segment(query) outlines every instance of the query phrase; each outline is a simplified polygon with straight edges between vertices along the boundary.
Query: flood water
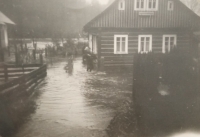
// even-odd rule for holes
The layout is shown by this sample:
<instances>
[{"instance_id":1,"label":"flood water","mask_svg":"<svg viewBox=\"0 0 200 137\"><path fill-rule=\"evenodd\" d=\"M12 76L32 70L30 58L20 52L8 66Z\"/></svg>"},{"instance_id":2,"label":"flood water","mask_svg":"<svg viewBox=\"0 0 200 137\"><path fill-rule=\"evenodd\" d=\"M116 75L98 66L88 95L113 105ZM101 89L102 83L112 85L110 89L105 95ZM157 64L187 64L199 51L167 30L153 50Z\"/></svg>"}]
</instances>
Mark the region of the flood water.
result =
<instances>
[{"instance_id":1,"label":"flood water","mask_svg":"<svg viewBox=\"0 0 200 137\"><path fill-rule=\"evenodd\" d=\"M88 89L86 81L92 76L97 74L97 72L88 73L82 64L81 59L76 59L74 62L73 72L68 73L64 68L66 61L62 61L49 66L48 70L48 74L43 83L37 88L35 92L39 93L38 97L35 99L36 105L36 109L34 113L32 113L25 123L20 127L18 132L12 137L107 137L106 129L110 121L114 117L114 112L111 108L103 107L100 105L93 103L94 99L88 99L83 95Z\"/></svg>"}]
</instances>

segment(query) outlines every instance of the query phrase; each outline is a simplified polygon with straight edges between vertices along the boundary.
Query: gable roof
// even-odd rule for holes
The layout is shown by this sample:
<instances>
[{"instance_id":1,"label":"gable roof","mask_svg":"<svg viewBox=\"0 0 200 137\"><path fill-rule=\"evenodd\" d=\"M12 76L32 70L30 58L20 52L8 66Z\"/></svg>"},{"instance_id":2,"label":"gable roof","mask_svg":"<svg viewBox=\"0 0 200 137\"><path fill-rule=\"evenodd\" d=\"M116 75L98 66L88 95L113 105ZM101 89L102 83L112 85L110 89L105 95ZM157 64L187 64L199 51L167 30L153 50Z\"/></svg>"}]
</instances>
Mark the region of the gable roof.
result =
<instances>
[{"instance_id":1,"label":"gable roof","mask_svg":"<svg viewBox=\"0 0 200 137\"><path fill-rule=\"evenodd\" d=\"M159 10L154 12L154 15L149 18L145 18L139 15L139 11L135 11L134 8L134 0L125 0L126 4L126 6L125 11L119 11L118 8L118 4L119 0L115 0L110 6L84 26L84 31L86 31L91 28L143 28L184 28L192 28L197 29L195 28L200 28L200 17L179 0L173 0L176 5L176 7L173 12L168 12L167 10L167 6L160 8L162 6L164 6L160 3L162 2L166 5L168 0L159 0L159 6ZM144 23L147 22L149 23Z\"/></svg>"},{"instance_id":2,"label":"gable roof","mask_svg":"<svg viewBox=\"0 0 200 137\"><path fill-rule=\"evenodd\" d=\"M0 11L0 24L16 24L5 15Z\"/></svg>"},{"instance_id":3,"label":"gable roof","mask_svg":"<svg viewBox=\"0 0 200 137\"><path fill-rule=\"evenodd\" d=\"M95 17L84 26L84 29L88 28L89 26L99 18L101 17L99 16L101 16L109 10L109 7L110 9L113 4L114 6L114 3L117 3L115 2L119 0L113 0L113 2L111 2L111 4L106 7L104 11L103 11L98 15Z\"/></svg>"}]
</instances>

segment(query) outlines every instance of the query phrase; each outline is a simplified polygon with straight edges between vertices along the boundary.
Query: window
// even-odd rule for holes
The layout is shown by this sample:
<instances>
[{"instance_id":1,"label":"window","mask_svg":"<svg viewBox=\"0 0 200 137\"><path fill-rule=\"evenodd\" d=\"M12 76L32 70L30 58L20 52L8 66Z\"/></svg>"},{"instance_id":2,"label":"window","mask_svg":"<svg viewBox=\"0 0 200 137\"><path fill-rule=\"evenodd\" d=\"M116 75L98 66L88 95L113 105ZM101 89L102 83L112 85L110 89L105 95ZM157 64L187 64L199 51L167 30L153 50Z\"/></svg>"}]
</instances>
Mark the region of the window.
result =
<instances>
[{"instance_id":1,"label":"window","mask_svg":"<svg viewBox=\"0 0 200 137\"><path fill-rule=\"evenodd\" d=\"M149 10L153 10L156 9L157 3L157 1L155 0L148 0L148 8Z\"/></svg>"},{"instance_id":2,"label":"window","mask_svg":"<svg viewBox=\"0 0 200 137\"><path fill-rule=\"evenodd\" d=\"M170 52L171 49L175 47L177 42L177 38L176 35L163 35L163 50L162 48L163 53Z\"/></svg>"},{"instance_id":3,"label":"window","mask_svg":"<svg viewBox=\"0 0 200 137\"><path fill-rule=\"evenodd\" d=\"M128 35L115 35L114 38L114 54L128 54Z\"/></svg>"},{"instance_id":4,"label":"window","mask_svg":"<svg viewBox=\"0 0 200 137\"><path fill-rule=\"evenodd\" d=\"M174 9L174 2L172 1L168 1L168 9L169 11L173 11Z\"/></svg>"},{"instance_id":5,"label":"window","mask_svg":"<svg viewBox=\"0 0 200 137\"><path fill-rule=\"evenodd\" d=\"M144 10L145 9L145 5L144 1L146 0L135 0L136 3L135 4L136 8L135 6L135 9L140 10Z\"/></svg>"},{"instance_id":6,"label":"window","mask_svg":"<svg viewBox=\"0 0 200 137\"><path fill-rule=\"evenodd\" d=\"M139 10L143 11L147 10L145 11L154 11L158 10L158 0L135 0L135 10Z\"/></svg>"},{"instance_id":7,"label":"window","mask_svg":"<svg viewBox=\"0 0 200 137\"><path fill-rule=\"evenodd\" d=\"M125 0L120 0L119 3L119 4L118 7L119 5L118 9L121 10L125 10Z\"/></svg>"},{"instance_id":8,"label":"window","mask_svg":"<svg viewBox=\"0 0 200 137\"><path fill-rule=\"evenodd\" d=\"M139 47L138 48L138 52L141 53L147 53L151 51L152 51L152 35L139 35L138 45Z\"/></svg>"}]
</instances>

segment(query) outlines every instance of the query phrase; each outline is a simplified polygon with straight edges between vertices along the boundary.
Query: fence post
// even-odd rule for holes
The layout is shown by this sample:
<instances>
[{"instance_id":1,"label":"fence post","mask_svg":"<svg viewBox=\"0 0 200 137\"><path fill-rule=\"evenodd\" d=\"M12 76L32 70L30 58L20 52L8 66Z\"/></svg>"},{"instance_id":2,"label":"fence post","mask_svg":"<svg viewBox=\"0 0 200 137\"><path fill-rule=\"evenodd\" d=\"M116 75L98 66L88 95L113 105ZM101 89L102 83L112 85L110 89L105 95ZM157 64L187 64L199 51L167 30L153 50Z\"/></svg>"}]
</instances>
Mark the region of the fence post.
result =
<instances>
[{"instance_id":1,"label":"fence post","mask_svg":"<svg viewBox=\"0 0 200 137\"><path fill-rule=\"evenodd\" d=\"M19 65L19 55L17 51L15 54L15 61L16 65Z\"/></svg>"},{"instance_id":2,"label":"fence post","mask_svg":"<svg viewBox=\"0 0 200 137\"><path fill-rule=\"evenodd\" d=\"M34 61L36 61L36 51L35 48L32 52Z\"/></svg>"},{"instance_id":3,"label":"fence post","mask_svg":"<svg viewBox=\"0 0 200 137\"><path fill-rule=\"evenodd\" d=\"M22 69L24 75L24 64L22 64Z\"/></svg>"},{"instance_id":4,"label":"fence post","mask_svg":"<svg viewBox=\"0 0 200 137\"><path fill-rule=\"evenodd\" d=\"M26 83L25 85L26 81L26 75L23 75L21 80L20 83L20 88L23 93L26 89Z\"/></svg>"},{"instance_id":5,"label":"fence post","mask_svg":"<svg viewBox=\"0 0 200 137\"><path fill-rule=\"evenodd\" d=\"M3 48L0 47L0 62L4 62L4 53Z\"/></svg>"},{"instance_id":6,"label":"fence post","mask_svg":"<svg viewBox=\"0 0 200 137\"><path fill-rule=\"evenodd\" d=\"M28 50L27 43L25 43L25 51L27 54Z\"/></svg>"},{"instance_id":7,"label":"fence post","mask_svg":"<svg viewBox=\"0 0 200 137\"><path fill-rule=\"evenodd\" d=\"M47 75L47 65L45 63L45 78Z\"/></svg>"},{"instance_id":8,"label":"fence post","mask_svg":"<svg viewBox=\"0 0 200 137\"><path fill-rule=\"evenodd\" d=\"M4 72L5 82L9 81L8 80L8 69L5 63L4 68Z\"/></svg>"},{"instance_id":9,"label":"fence post","mask_svg":"<svg viewBox=\"0 0 200 137\"><path fill-rule=\"evenodd\" d=\"M45 57L49 56L48 55L48 52L46 47L45 49Z\"/></svg>"},{"instance_id":10,"label":"fence post","mask_svg":"<svg viewBox=\"0 0 200 137\"><path fill-rule=\"evenodd\" d=\"M40 64L43 64L43 56L41 52L40 55Z\"/></svg>"},{"instance_id":11,"label":"fence post","mask_svg":"<svg viewBox=\"0 0 200 137\"><path fill-rule=\"evenodd\" d=\"M8 53L9 58L11 55L10 50L10 46L9 44L7 49Z\"/></svg>"}]
</instances>

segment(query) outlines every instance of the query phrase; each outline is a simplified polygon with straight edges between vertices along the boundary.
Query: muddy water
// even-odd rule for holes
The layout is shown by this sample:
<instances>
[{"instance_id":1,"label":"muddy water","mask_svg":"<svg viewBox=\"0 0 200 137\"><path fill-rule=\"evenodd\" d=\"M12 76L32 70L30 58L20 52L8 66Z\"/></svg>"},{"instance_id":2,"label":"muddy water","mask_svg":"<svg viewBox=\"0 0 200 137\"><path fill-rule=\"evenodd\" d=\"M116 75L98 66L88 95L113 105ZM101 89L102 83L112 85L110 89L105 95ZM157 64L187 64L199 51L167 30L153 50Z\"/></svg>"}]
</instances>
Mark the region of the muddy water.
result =
<instances>
[{"instance_id":1,"label":"muddy water","mask_svg":"<svg viewBox=\"0 0 200 137\"><path fill-rule=\"evenodd\" d=\"M89 100L85 98L84 94L88 88L85 84L88 83L85 81L97 72L88 73L81 63L81 59L76 59L74 63L73 71L69 73L64 70L64 66L66 65L66 61L56 63L52 66L49 66L47 78L45 80L37 90L36 92L40 94L35 100L37 106L35 112L30 116L25 124L20 127L18 133L13 137L107 137L105 129L106 129L110 121L114 115L114 111L108 108L99 106L92 103L93 99Z\"/></svg>"}]
</instances>

